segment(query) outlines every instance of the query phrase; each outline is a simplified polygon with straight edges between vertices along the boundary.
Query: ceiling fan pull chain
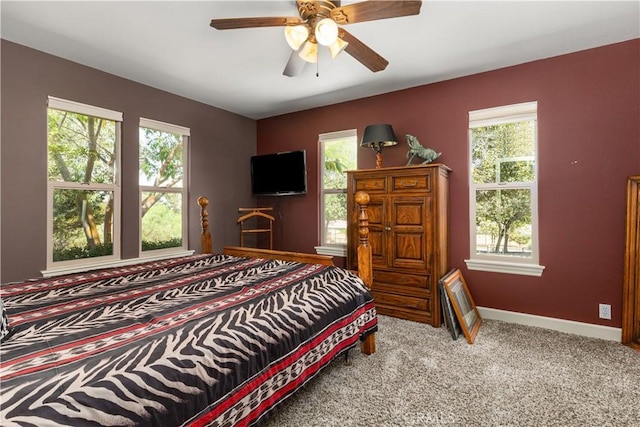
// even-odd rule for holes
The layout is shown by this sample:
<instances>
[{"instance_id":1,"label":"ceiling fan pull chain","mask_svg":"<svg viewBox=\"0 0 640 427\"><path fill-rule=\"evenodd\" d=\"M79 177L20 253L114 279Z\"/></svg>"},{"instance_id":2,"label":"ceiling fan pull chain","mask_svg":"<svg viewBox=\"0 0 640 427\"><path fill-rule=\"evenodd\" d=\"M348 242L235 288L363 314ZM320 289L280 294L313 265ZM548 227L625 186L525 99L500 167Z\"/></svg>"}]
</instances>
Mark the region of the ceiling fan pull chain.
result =
<instances>
[{"instance_id":1,"label":"ceiling fan pull chain","mask_svg":"<svg viewBox=\"0 0 640 427\"><path fill-rule=\"evenodd\" d=\"M316 77L319 77L319 54L316 61Z\"/></svg>"}]
</instances>

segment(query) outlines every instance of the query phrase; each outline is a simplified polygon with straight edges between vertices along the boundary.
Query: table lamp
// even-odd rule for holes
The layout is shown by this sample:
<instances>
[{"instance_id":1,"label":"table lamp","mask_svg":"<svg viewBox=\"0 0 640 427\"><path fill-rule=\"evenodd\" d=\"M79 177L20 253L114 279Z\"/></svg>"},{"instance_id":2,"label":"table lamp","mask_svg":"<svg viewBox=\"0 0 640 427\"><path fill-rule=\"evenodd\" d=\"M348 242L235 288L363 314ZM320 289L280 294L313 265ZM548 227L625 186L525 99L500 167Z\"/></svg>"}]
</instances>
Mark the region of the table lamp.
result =
<instances>
[{"instance_id":1,"label":"table lamp","mask_svg":"<svg viewBox=\"0 0 640 427\"><path fill-rule=\"evenodd\" d=\"M382 149L386 146L392 146L397 144L397 139L391 124L375 124L373 125L369 125L365 127L364 133L361 144L362 147L371 147L376 153L376 168L382 168Z\"/></svg>"}]
</instances>

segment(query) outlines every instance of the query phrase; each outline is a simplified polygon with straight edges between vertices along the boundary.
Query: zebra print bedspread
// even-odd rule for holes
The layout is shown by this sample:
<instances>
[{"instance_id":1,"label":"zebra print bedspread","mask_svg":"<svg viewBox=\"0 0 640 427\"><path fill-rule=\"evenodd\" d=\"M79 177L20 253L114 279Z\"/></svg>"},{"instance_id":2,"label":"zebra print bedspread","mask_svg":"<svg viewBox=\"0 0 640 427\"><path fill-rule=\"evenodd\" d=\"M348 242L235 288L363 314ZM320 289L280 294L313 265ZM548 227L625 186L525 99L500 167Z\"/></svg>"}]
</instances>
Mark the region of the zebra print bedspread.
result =
<instances>
[{"instance_id":1,"label":"zebra print bedspread","mask_svg":"<svg viewBox=\"0 0 640 427\"><path fill-rule=\"evenodd\" d=\"M14 335L0 346L0 426L160 426L247 425L259 423L272 409L336 357L378 327L372 298L358 277L340 268L289 262L218 255L199 255L3 286L0 295L5 301Z\"/></svg>"}]
</instances>

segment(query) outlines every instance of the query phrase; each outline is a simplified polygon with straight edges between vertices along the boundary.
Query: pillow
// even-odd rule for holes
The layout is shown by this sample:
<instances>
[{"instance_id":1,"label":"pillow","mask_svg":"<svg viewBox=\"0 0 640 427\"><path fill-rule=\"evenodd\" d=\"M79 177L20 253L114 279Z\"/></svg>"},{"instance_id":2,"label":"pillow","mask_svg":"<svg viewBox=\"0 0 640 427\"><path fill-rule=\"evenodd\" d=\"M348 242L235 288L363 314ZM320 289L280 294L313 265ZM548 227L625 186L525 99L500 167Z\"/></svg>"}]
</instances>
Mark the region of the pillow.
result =
<instances>
[{"instance_id":1,"label":"pillow","mask_svg":"<svg viewBox=\"0 0 640 427\"><path fill-rule=\"evenodd\" d=\"M5 337L7 339L10 332L9 321L5 306L1 298L0 299L0 342L4 341Z\"/></svg>"}]
</instances>

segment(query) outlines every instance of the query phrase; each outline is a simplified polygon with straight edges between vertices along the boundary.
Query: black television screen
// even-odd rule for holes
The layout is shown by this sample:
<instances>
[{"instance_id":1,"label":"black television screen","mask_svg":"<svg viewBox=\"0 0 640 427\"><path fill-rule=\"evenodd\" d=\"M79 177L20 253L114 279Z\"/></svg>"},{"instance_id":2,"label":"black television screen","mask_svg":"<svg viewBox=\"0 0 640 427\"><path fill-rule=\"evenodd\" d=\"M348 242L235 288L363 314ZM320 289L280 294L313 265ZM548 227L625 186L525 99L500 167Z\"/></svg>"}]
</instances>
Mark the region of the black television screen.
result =
<instances>
[{"instance_id":1,"label":"black television screen","mask_svg":"<svg viewBox=\"0 0 640 427\"><path fill-rule=\"evenodd\" d=\"M251 177L252 193L255 195L276 196L303 194L307 193L306 158L306 154L305 150L292 151L253 156L251 158Z\"/></svg>"}]
</instances>

